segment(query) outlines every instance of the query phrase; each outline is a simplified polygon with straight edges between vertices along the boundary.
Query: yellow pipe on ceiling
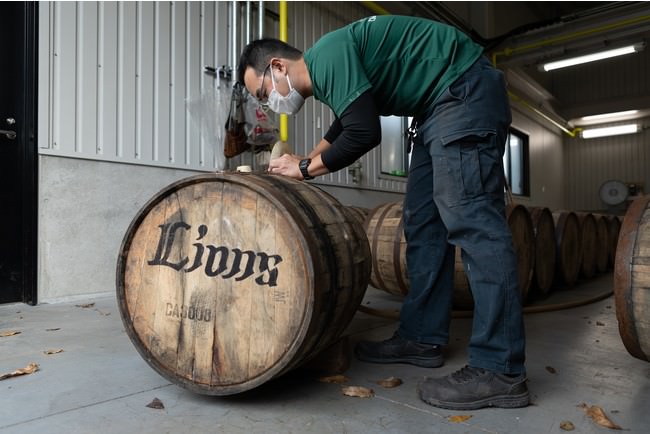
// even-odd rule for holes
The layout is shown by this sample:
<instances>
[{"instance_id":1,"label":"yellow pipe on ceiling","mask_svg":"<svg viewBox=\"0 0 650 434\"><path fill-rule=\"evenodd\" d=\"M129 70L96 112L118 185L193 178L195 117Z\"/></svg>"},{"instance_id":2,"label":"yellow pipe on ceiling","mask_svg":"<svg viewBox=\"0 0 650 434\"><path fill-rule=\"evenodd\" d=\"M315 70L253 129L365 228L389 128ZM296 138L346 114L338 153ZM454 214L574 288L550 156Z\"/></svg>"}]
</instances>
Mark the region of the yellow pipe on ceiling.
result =
<instances>
[{"instance_id":1,"label":"yellow pipe on ceiling","mask_svg":"<svg viewBox=\"0 0 650 434\"><path fill-rule=\"evenodd\" d=\"M574 128L573 130L569 130L568 128L556 121L528 102L524 99L512 92L513 91L508 90L508 96L512 99L518 102L524 106L560 129L568 135L574 139L582 129L580 128Z\"/></svg>"},{"instance_id":2,"label":"yellow pipe on ceiling","mask_svg":"<svg viewBox=\"0 0 650 434\"><path fill-rule=\"evenodd\" d=\"M494 52L492 54L492 61L495 66L497 66L497 56L510 56L516 53L544 47L558 43L566 42L583 37L592 36L607 31L631 25L638 24L650 21L650 15L641 16L629 19L577 32L550 38L544 39L540 41L518 47L507 47L500 51Z\"/></svg>"},{"instance_id":3,"label":"yellow pipe on ceiling","mask_svg":"<svg viewBox=\"0 0 650 434\"><path fill-rule=\"evenodd\" d=\"M545 39L529 44L516 47L507 47L500 51L492 52L492 64L497 68L497 56L511 56L517 53L566 42L584 37L596 35L600 33L628 26L642 23L650 21L650 15L643 15L645 16L636 17L576 32ZM559 128L574 139L582 129L576 128L570 130L545 114L520 97L508 90L509 96L551 123Z\"/></svg>"},{"instance_id":4,"label":"yellow pipe on ceiling","mask_svg":"<svg viewBox=\"0 0 650 434\"><path fill-rule=\"evenodd\" d=\"M387 10L380 6L376 3L371 1L361 1L360 3L368 9L377 14L382 15L391 15Z\"/></svg>"}]
</instances>

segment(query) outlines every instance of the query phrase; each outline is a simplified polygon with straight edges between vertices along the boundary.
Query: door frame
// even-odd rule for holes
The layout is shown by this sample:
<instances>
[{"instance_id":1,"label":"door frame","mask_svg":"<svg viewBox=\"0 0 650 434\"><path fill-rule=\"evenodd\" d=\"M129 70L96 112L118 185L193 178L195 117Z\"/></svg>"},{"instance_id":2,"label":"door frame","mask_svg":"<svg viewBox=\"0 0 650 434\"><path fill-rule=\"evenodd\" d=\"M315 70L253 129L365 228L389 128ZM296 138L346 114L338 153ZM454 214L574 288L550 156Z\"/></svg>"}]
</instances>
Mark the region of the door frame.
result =
<instances>
[{"instance_id":1,"label":"door frame","mask_svg":"<svg viewBox=\"0 0 650 434\"><path fill-rule=\"evenodd\" d=\"M21 237L22 273L23 278L22 301L33 305L37 304L37 241L38 221L37 217L38 209L38 154L37 150L38 100L38 25L39 2L25 1L24 6L24 24L25 32L23 36L25 48L21 67L25 77L24 95L23 132L24 142L21 155L22 163L22 213L24 221Z\"/></svg>"}]
</instances>

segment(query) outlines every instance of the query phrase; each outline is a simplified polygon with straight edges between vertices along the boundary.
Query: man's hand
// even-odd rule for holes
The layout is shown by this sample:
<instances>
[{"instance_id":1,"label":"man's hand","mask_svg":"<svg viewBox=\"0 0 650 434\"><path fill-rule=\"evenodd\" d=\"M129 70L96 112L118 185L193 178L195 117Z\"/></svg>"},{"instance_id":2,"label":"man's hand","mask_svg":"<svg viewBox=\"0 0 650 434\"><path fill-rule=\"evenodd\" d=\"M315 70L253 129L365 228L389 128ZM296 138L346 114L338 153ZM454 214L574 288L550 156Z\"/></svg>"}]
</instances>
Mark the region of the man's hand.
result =
<instances>
[{"instance_id":1,"label":"man's hand","mask_svg":"<svg viewBox=\"0 0 650 434\"><path fill-rule=\"evenodd\" d=\"M271 160L268 169L269 173L283 175L299 180L304 180L299 168L299 162L304 158L300 156L288 154L285 154L280 157Z\"/></svg>"}]
</instances>

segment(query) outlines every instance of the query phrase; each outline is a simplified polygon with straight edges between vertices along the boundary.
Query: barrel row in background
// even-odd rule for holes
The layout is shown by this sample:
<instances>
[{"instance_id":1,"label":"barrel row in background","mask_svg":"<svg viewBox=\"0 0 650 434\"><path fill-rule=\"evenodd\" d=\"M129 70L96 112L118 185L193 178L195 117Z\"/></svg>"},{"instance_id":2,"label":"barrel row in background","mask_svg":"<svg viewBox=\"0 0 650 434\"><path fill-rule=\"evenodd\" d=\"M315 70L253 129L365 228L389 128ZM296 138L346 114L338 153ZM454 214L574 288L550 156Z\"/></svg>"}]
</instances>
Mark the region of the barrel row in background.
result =
<instances>
[{"instance_id":1,"label":"barrel row in background","mask_svg":"<svg viewBox=\"0 0 650 434\"><path fill-rule=\"evenodd\" d=\"M518 261L519 285L524 305L546 297L554 290L571 288L581 279L590 279L613 268L622 218L617 216L561 210L555 211L542 207L528 207L518 204L507 205L506 216L513 238L513 243ZM372 209L348 207L365 228L371 250L372 261L371 286L389 293L402 296L408 294L409 284L406 266L406 243L403 231L402 206L401 202L391 202ZM458 310L468 310L473 308L473 300L461 257L461 249L456 247L454 308Z\"/></svg>"}]
</instances>

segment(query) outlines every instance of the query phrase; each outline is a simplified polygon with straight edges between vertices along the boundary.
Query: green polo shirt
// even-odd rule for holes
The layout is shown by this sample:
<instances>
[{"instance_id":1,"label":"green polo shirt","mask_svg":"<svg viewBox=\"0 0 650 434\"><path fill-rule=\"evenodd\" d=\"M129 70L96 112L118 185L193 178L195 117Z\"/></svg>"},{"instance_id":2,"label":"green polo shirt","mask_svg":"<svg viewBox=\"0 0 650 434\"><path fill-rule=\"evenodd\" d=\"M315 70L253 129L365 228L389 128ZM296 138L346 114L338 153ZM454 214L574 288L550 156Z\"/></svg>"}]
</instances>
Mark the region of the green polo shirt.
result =
<instances>
[{"instance_id":1,"label":"green polo shirt","mask_svg":"<svg viewBox=\"0 0 650 434\"><path fill-rule=\"evenodd\" d=\"M416 116L426 111L444 90L474 63L482 54L482 47L456 28L430 20L403 16L372 16L353 23L325 35L303 54L312 82L314 98L328 105L339 118L347 107L366 90L370 88L381 115Z\"/></svg>"}]
</instances>

